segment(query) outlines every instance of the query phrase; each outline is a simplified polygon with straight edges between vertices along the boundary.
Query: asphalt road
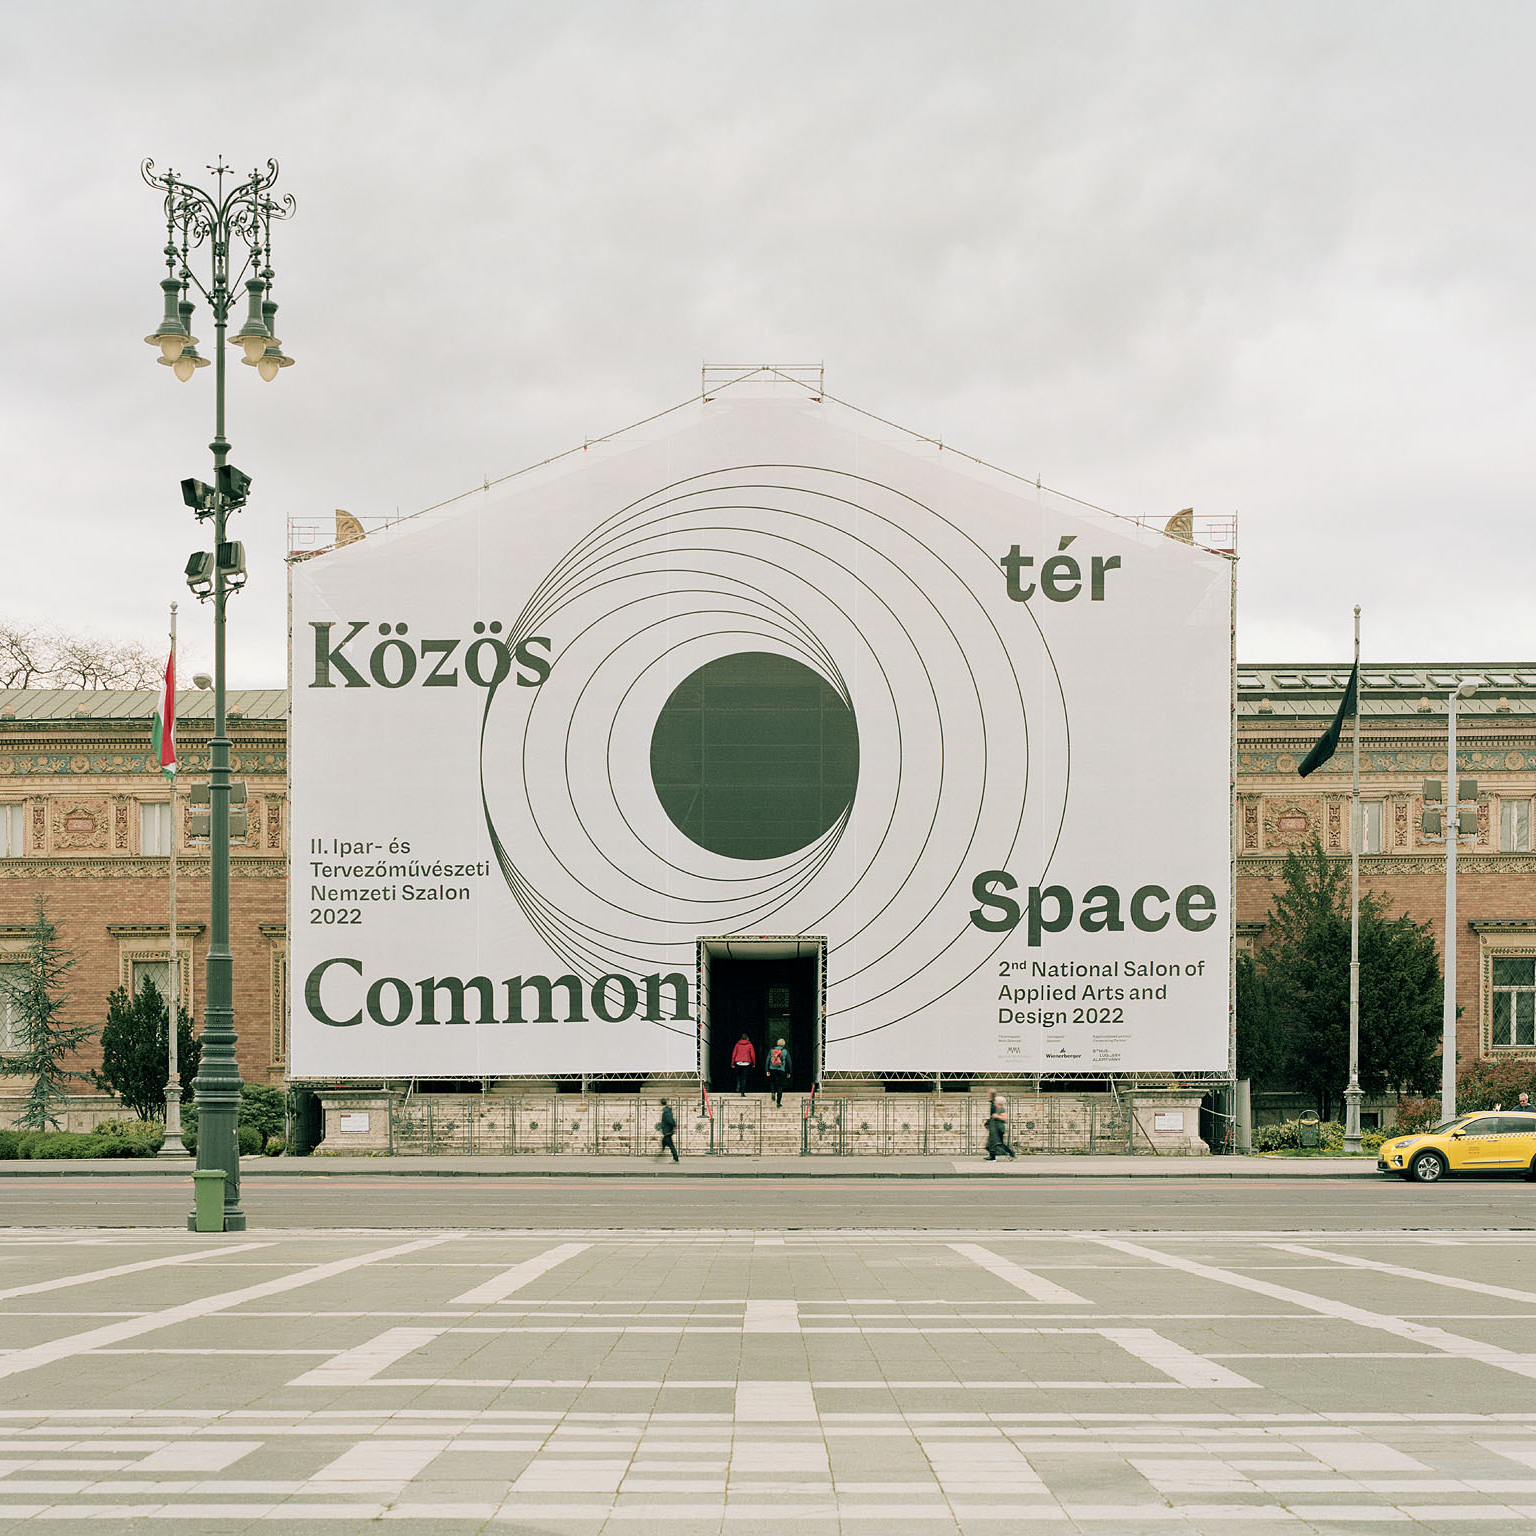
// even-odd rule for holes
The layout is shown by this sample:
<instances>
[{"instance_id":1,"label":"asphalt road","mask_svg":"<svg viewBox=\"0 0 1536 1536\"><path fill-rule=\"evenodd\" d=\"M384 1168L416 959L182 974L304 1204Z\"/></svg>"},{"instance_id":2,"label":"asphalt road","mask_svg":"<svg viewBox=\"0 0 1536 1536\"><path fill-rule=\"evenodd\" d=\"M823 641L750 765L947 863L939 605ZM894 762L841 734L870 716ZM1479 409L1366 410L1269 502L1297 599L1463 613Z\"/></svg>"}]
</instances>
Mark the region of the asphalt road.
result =
<instances>
[{"instance_id":1,"label":"asphalt road","mask_svg":"<svg viewBox=\"0 0 1536 1536\"><path fill-rule=\"evenodd\" d=\"M1336 1182L1302 1177L1216 1183L1208 1179L1075 1179L983 1182L974 1178L906 1180L817 1179L678 1179L523 1177L384 1177L352 1176L248 1179L242 1201L251 1229L427 1228L557 1230L715 1229L820 1230L863 1228L903 1230L1294 1231L1536 1230L1536 1187L1517 1179L1458 1180L1427 1188L1388 1178ZM0 1182L0 1227L63 1226L177 1228L191 1207L190 1180L183 1174L126 1178L13 1177Z\"/></svg>"}]
</instances>

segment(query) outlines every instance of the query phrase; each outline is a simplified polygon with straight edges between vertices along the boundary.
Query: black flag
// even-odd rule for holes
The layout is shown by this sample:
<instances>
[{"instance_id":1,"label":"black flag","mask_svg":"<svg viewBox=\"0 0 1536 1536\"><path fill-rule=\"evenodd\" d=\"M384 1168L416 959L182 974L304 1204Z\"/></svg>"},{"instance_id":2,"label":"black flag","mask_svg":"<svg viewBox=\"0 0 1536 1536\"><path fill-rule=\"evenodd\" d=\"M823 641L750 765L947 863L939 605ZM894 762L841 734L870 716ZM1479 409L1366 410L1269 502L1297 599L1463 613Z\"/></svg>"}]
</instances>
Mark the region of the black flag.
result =
<instances>
[{"instance_id":1,"label":"black flag","mask_svg":"<svg viewBox=\"0 0 1536 1536\"><path fill-rule=\"evenodd\" d=\"M1342 700L1331 724L1316 743L1298 769L1298 775L1304 778L1328 761L1337 751L1344 721L1357 713L1358 678L1358 661L1353 668Z\"/></svg>"}]
</instances>

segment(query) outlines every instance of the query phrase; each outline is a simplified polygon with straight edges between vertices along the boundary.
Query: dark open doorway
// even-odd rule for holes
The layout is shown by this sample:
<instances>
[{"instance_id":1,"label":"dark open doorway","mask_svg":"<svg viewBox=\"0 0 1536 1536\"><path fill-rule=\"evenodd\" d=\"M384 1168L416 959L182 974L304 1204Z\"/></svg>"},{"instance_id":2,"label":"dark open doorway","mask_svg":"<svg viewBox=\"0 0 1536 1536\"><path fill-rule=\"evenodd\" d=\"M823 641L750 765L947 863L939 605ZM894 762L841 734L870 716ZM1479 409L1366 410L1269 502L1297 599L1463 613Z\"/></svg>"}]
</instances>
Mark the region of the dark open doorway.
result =
<instances>
[{"instance_id":1,"label":"dark open doorway","mask_svg":"<svg viewBox=\"0 0 1536 1536\"><path fill-rule=\"evenodd\" d=\"M787 1086L790 1091L807 1091L818 1081L821 1049L822 942L814 937L782 940L701 940L701 1019L700 1064L706 1084L714 1091L733 1090L736 1081L730 1058L736 1043L744 1032L752 1043L758 1062L748 1081L749 1091L764 1091L770 1086L766 1075L769 1052L781 1036L787 1043L792 1064Z\"/></svg>"}]
</instances>

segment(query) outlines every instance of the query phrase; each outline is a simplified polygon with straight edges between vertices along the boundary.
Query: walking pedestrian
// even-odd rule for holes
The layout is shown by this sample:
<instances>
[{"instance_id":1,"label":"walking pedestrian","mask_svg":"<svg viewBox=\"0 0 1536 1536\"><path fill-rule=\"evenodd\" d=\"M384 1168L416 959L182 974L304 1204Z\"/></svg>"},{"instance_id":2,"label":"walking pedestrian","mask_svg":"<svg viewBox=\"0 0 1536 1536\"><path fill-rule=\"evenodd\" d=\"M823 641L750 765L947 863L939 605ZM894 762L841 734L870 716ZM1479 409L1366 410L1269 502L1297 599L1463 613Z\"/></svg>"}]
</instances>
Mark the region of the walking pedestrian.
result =
<instances>
[{"instance_id":1,"label":"walking pedestrian","mask_svg":"<svg viewBox=\"0 0 1536 1536\"><path fill-rule=\"evenodd\" d=\"M677 1127L676 1117L667 1099L663 1098L661 1102L661 1109L659 1125L661 1141L660 1149L656 1155L659 1157L669 1150L675 1164L680 1158L674 1139Z\"/></svg>"},{"instance_id":2,"label":"walking pedestrian","mask_svg":"<svg viewBox=\"0 0 1536 1536\"><path fill-rule=\"evenodd\" d=\"M1015 1155L1008 1141L1008 1113L1006 1096L995 1093L990 1097L990 1107L987 1122L987 1160L996 1160L998 1153L1003 1152L1012 1160Z\"/></svg>"},{"instance_id":3,"label":"walking pedestrian","mask_svg":"<svg viewBox=\"0 0 1536 1536\"><path fill-rule=\"evenodd\" d=\"M786 1087L791 1069L791 1052L782 1036L769 1051L767 1059L767 1070L770 1088L776 1107L782 1107L782 1097Z\"/></svg>"},{"instance_id":4,"label":"walking pedestrian","mask_svg":"<svg viewBox=\"0 0 1536 1536\"><path fill-rule=\"evenodd\" d=\"M755 1049L747 1033L743 1032L733 1049L731 1057L731 1064L735 1072L737 1089L739 1096L745 1096L749 1074L756 1065Z\"/></svg>"}]
</instances>

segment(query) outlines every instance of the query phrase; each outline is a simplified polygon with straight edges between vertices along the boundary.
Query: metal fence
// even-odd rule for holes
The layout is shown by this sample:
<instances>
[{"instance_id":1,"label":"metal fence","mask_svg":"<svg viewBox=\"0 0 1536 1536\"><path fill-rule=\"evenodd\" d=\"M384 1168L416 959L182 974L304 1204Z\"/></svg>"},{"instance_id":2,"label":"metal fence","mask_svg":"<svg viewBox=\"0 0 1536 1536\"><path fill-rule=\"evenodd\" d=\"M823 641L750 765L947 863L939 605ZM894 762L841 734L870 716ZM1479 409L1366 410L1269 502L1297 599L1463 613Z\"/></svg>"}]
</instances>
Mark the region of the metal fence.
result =
<instances>
[{"instance_id":1,"label":"metal fence","mask_svg":"<svg viewBox=\"0 0 1536 1536\"><path fill-rule=\"evenodd\" d=\"M810 1116L802 1118L798 1096L778 1111L762 1096L717 1096L708 1117L695 1100L672 1101L678 1122L676 1140L680 1153L748 1156L979 1155L985 1151L987 1103L980 1095L895 1095L815 1098ZM617 1095L459 1096L419 1094L390 1107L389 1150L406 1155L642 1155L658 1151L661 1099ZM1127 1153L1133 1149L1134 1099L1129 1095L1013 1095L1010 1142L1019 1153Z\"/></svg>"},{"instance_id":2,"label":"metal fence","mask_svg":"<svg viewBox=\"0 0 1536 1536\"><path fill-rule=\"evenodd\" d=\"M979 1155L985 1151L987 1104L979 1095L938 1096L894 1095L884 1098L818 1099L805 1127L804 1150L809 1155L917 1155L960 1156ZM1011 1113L1010 1142L1017 1151L1039 1153L1124 1153L1132 1150L1131 1100L1125 1096L1106 1099L1072 1096L1014 1097Z\"/></svg>"}]
</instances>

